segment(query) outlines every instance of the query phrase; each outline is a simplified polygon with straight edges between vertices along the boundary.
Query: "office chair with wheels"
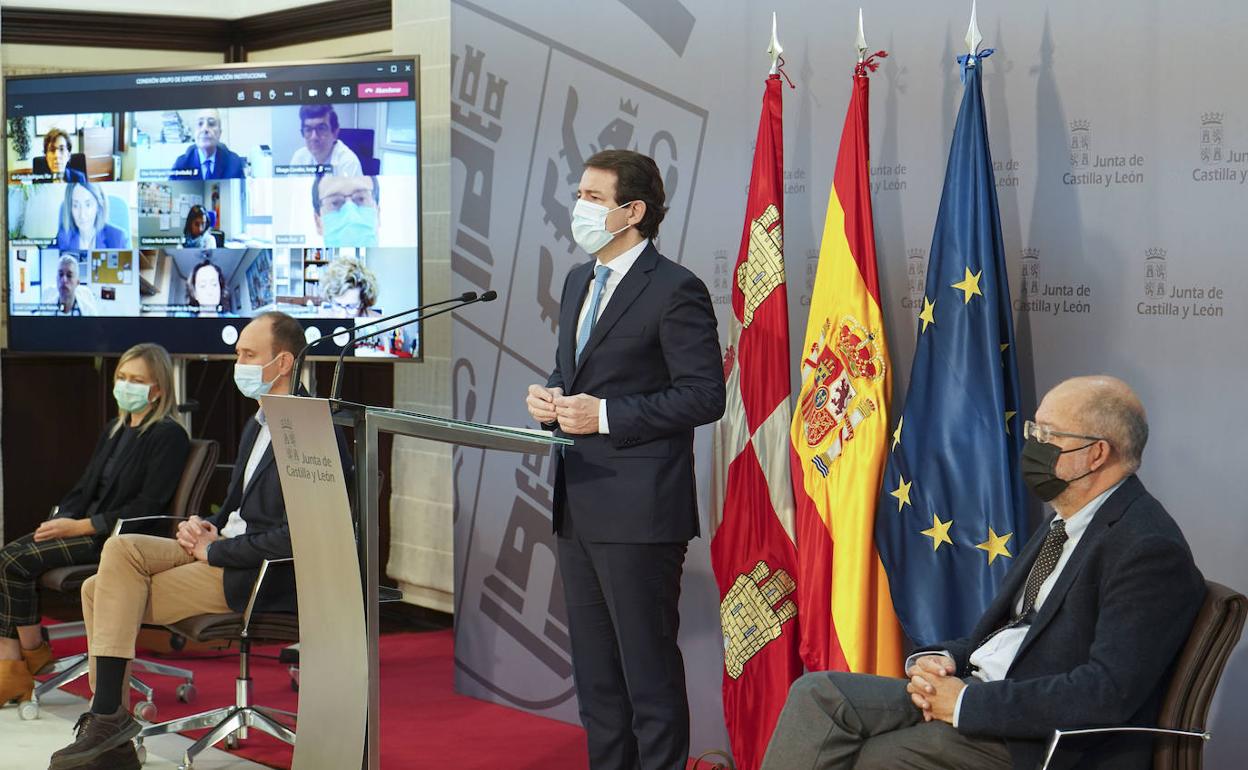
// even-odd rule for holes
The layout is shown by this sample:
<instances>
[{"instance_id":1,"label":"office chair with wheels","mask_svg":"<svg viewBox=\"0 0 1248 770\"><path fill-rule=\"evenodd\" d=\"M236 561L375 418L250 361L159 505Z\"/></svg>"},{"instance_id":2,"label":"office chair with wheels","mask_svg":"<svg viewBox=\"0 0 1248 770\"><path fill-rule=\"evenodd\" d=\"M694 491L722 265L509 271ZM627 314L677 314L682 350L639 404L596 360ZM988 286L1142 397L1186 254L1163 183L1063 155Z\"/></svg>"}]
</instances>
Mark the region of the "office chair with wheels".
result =
<instances>
[{"instance_id":1,"label":"office chair with wheels","mask_svg":"<svg viewBox=\"0 0 1248 770\"><path fill-rule=\"evenodd\" d=\"M219 450L217 442L209 440L192 440L190 452L171 505L172 515L119 520L110 536L120 533L128 523L140 521L185 519L199 510L210 477L215 468ZM21 704L19 714L24 719L37 719L40 697L88 674L89 657L85 653L58 660L50 669L40 674L52 674L51 678L37 683L32 700ZM45 590L78 596L83 583L96 572L98 564L68 566L50 570L40 577L40 587ZM193 672L186 669L136 658L131 665L131 670L176 677L184 680L174 691L179 700L190 703L194 698ZM136 716L147 721L154 721L156 714L152 688L133 676L129 685L144 697L133 709ZM86 634L83 622L49 625L47 632L50 639L66 638Z\"/></svg>"},{"instance_id":2,"label":"office chair with wheels","mask_svg":"<svg viewBox=\"0 0 1248 770\"><path fill-rule=\"evenodd\" d=\"M249 728L256 728L293 746L296 736L294 730L282 721L282 717L294 719L293 713L256 705L251 702L250 650L254 641L291 642L298 640L298 615L291 613L254 611L255 603L270 569L293 567L293 558L263 561L243 613L231 613L199 615L166 626L169 630L198 642L237 640L239 644L240 668L236 683L236 698L233 704L198 714L144 727L135 740L141 759L145 757L143 740L152 736L197 729L209 728L209 732L187 748L178 770L191 770L195 756L223 740L229 748L237 748L239 739L247 739Z\"/></svg>"}]
</instances>

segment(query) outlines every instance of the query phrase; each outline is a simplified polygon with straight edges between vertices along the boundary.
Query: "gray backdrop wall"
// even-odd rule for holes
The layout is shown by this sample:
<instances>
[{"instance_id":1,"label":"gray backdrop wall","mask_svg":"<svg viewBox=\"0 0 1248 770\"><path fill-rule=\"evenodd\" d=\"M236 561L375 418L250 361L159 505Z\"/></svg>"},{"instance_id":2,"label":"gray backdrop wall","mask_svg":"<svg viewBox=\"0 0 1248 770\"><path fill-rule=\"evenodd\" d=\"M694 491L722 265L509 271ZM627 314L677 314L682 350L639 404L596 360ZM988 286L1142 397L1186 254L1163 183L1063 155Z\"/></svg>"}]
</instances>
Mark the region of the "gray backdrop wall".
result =
<instances>
[{"instance_id":1,"label":"gray backdrop wall","mask_svg":"<svg viewBox=\"0 0 1248 770\"><path fill-rule=\"evenodd\" d=\"M1238 400L1248 354L1244 304L1248 297L1248 95L1239 80L1248 68L1248 50L1236 36L1248 20L1248 7L1235 0L1176 2L1053 0L1047 3L986 3L978 9L986 45L998 50L985 64L986 100L1029 410L1046 389L1071 374L1109 371L1135 384L1150 412L1153 434L1140 476L1180 522L1207 577L1248 591L1248 529L1240 480L1248 422ZM633 147L654 156L665 174L671 210L661 230L660 249L704 277L721 311L721 332L726 333L730 273L738 246L773 7L796 91L785 88L786 252L794 345L800 345L837 145L849 91L857 6L845 0L778 0L772 5L714 0L624 0L452 3L452 263L456 292L497 288L502 300L457 314L453 334L455 415L523 426L525 386L545 379L553 360L558 292L567 269L587 257L573 248L567 225L583 158L603 147ZM454 458L457 687L465 693L575 722L569 651L549 524L550 461L460 449ZM865 6L868 43L891 53L872 79L872 169L877 241L899 408L905 392L930 241L960 89L954 57L962 51L970 3L891 0ZM705 537L692 543L686 569L681 636L691 689L695 751L726 746L719 695L722 662L716 596ZM1234 728L1248 705L1248 646L1239 645L1215 702L1208 767L1229 769L1248 749L1248 734ZM704 529L711 440L699 432Z\"/></svg>"}]
</instances>

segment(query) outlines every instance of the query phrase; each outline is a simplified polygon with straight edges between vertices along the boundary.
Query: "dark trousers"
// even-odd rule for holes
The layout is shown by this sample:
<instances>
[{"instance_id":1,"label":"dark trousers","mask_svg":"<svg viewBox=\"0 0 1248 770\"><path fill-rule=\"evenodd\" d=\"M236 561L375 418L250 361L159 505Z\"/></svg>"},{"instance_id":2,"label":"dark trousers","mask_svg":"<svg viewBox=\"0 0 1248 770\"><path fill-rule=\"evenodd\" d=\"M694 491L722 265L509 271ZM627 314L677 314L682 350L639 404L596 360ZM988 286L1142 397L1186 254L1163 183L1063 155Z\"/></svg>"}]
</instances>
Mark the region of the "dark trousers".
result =
<instances>
[{"instance_id":1,"label":"dark trousers","mask_svg":"<svg viewBox=\"0 0 1248 770\"><path fill-rule=\"evenodd\" d=\"M944 721L925 722L906 691L907 680L841 672L817 672L804 675L793 684L764 758L762 770L954 770L1009 770L1011 759L1004 740L964 735Z\"/></svg>"},{"instance_id":2,"label":"dark trousers","mask_svg":"<svg viewBox=\"0 0 1248 770\"><path fill-rule=\"evenodd\" d=\"M69 538L60 538L35 542L31 533L14 540L0 549L0 638L17 638L17 627L35 625L40 622L37 594L37 582L42 574L52 569L67 566L97 563L99 556L101 539L91 535Z\"/></svg>"},{"instance_id":3,"label":"dark trousers","mask_svg":"<svg viewBox=\"0 0 1248 770\"><path fill-rule=\"evenodd\" d=\"M573 512L564 517L558 541L558 555L567 608L580 717L586 730L590 765L593 770L670 770L686 768L689 749L689 718L683 659L677 641L679 622L678 604L686 543L598 543L585 541L575 529Z\"/></svg>"}]
</instances>

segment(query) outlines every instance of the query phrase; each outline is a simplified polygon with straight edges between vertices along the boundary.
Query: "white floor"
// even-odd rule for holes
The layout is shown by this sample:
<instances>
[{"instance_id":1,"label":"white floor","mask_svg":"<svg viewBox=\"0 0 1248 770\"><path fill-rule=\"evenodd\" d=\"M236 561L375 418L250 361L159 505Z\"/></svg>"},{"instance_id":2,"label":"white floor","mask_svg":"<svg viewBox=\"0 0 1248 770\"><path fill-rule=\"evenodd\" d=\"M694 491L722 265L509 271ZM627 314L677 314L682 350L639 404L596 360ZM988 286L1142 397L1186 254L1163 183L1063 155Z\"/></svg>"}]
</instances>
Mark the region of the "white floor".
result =
<instances>
[{"instance_id":1,"label":"white floor","mask_svg":"<svg viewBox=\"0 0 1248 770\"><path fill-rule=\"evenodd\" d=\"M73 725L78 717L87 707L85 700L58 690L41 699L39 719L22 722L15 705L6 705L0 709L0 770L38 770L46 767L52 753L73 741ZM147 756L145 770L171 770L177 767L190 740L178 735L167 735L146 740ZM210 749L198 755L194 764L195 770L249 770L255 768L263 770L265 766L243 760L223 751Z\"/></svg>"}]
</instances>

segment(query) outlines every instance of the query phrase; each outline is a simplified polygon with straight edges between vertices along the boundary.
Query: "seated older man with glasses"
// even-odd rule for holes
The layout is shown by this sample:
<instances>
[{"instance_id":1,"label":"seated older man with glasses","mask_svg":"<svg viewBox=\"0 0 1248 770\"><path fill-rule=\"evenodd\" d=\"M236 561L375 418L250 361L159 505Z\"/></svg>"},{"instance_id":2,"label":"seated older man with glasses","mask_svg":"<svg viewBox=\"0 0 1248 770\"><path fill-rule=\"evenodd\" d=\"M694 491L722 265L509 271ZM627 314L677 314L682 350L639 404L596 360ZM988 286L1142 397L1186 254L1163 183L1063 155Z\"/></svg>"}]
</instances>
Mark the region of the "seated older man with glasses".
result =
<instances>
[{"instance_id":1,"label":"seated older man with glasses","mask_svg":"<svg viewBox=\"0 0 1248 770\"><path fill-rule=\"evenodd\" d=\"M1045 742L1057 728L1154 723L1174 660L1188 636L1207 589L1178 525L1135 475L1149 433L1145 412L1136 394L1120 379L1097 376L1069 379L1049 391L1026 429L1020 468L1026 485L1055 512L1019 555L994 600L969 636L917 651L905 662L909 680L840 672L809 673L794 683L763 763L764 770L795 768L1032 768L1043 758ZM1127 735L1059 749L1055 766L1120 770L1151 768L1151 739Z\"/></svg>"}]
</instances>

